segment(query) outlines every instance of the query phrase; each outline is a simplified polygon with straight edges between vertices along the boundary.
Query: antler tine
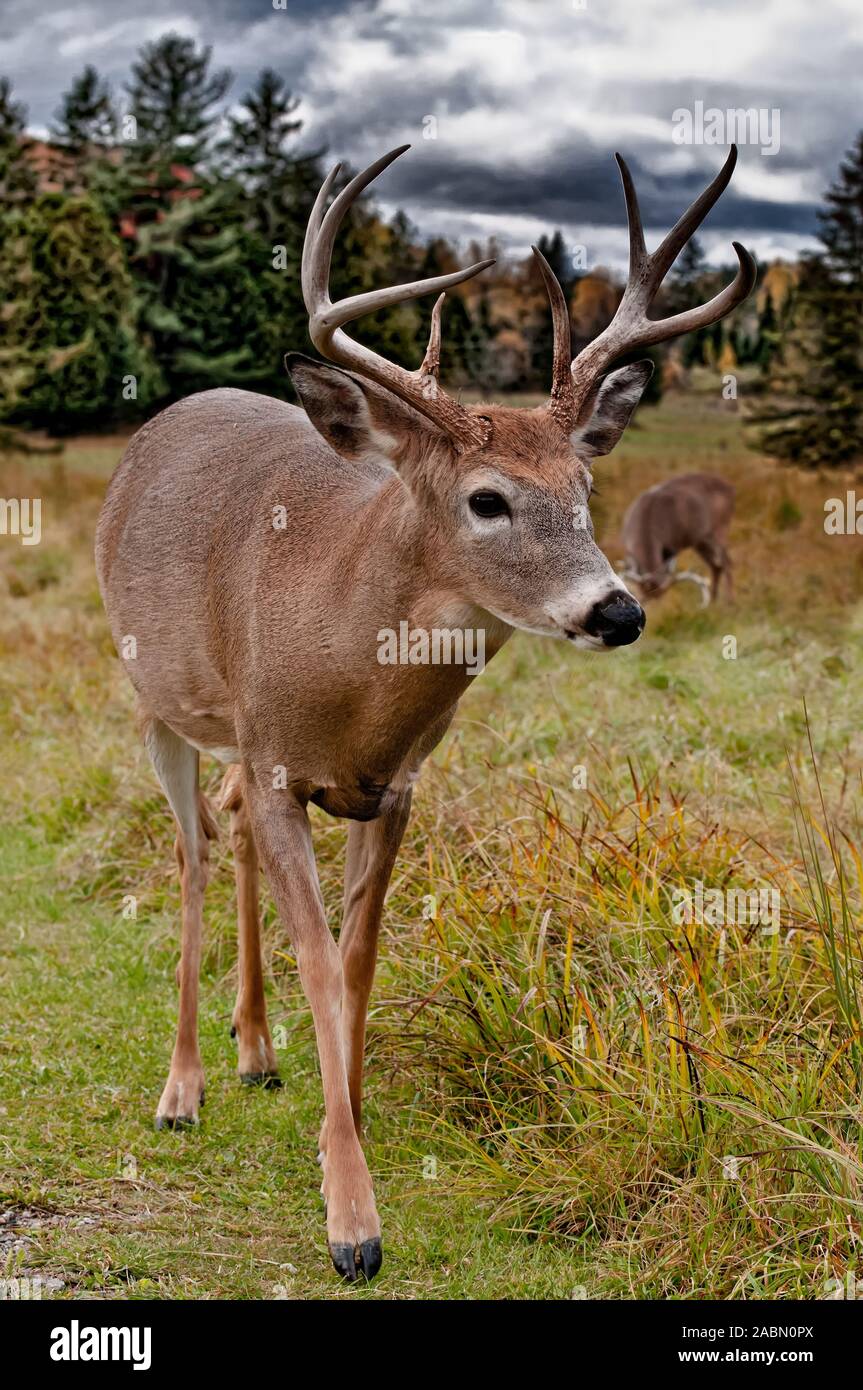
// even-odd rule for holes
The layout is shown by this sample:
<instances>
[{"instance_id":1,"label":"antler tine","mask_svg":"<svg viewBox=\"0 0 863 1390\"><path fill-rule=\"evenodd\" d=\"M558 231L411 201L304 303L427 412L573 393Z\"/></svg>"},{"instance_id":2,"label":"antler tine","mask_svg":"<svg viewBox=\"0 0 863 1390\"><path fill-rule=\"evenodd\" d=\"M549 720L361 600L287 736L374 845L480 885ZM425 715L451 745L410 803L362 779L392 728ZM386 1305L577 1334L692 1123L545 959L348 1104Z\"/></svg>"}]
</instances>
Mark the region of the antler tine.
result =
<instances>
[{"instance_id":1,"label":"antler tine","mask_svg":"<svg viewBox=\"0 0 863 1390\"><path fill-rule=\"evenodd\" d=\"M535 245L531 248L538 264L550 302L553 328L553 354L550 411L567 432L571 427L573 410L573 382L571 370L571 328L568 308L561 285L541 251Z\"/></svg>"},{"instance_id":2,"label":"antler tine","mask_svg":"<svg viewBox=\"0 0 863 1390\"><path fill-rule=\"evenodd\" d=\"M438 379L440 366L441 330L441 316L442 308L446 295L441 293L435 303L432 310L429 336L427 348L419 372L421 377Z\"/></svg>"},{"instance_id":3,"label":"antler tine","mask_svg":"<svg viewBox=\"0 0 863 1390\"><path fill-rule=\"evenodd\" d=\"M634 281L647 259L642 220L637 195L630 171L622 155L615 153L615 159L618 165L623 186L627 215L629 238L629 280Z\"/></svg>"},{"instance_id":4,"label":"antler tine","mask_svg":"<svg viewBox=\"0 0 863 1390\"><path fill-rule=\"evenodd\" d=\"M322 313L319 309L314 314L314 323L309 325L312 339L322 352L325 348L317 341L313 326L323 339L334 336L341 326L355 319L398 303L405 302L437 292L444 291L472 277L495 263L494 259L487 259L459 271L419 281L369 291L331 303L328 298ZM395 370L394 364L387 364ZM306 307L312 312L307 301Z\"/></svg>"},{"instance_id":5,"label":"antler tine","mask_svg":"<svg viewBox=\"0 0 863 1390\"><path fill-rule=\"evenodd\" d=\"M738 243L732 243L738 259L738 269L734 281L706 303L665 319L649 320L647 313L671 265L727 186L737 160L737 147L733 145L728 157L719 173L676 223L653 254L647 254L636 191L628 167L620 155L616 156L622 178L630 235L630 261L628 282L612 322L572 362L576 416L584 416L592 398L591 393L598 376L618 357L635 349L652 345L717 322L746 298L754 286L757 270L753 257Z\"/></svg>"},{"instance_id":6,"label":"antler tine","mask_svg":"<svg viewBox=\"0 0 863 1390\"><path fill-rule=\"evenodd\" d=\"M354 176L324 213L325 204L341 165L337 163L319 192L310 220L304 245L304 263L306 246L310 246L309 267L314 277L311 287L330 304L328 286L332 255L337 234L346 213L366 187L387 167L411 147L407 144L390 151ZM306 308L312 311L306 298Z\"/></svg>"},{"instance_id":7,"label":"antler tine","mask_svg":"<svg viewBox=\"0 0 863 1390\"><path fill-rule=\"evenodd\" d=\"M456 286L495 263L489 258L457 272L405 284L370 291L332 303L329 293L329 278L334 241L345 214L362 191L390 164L410 147L406 144L386 154L355 176L334 200L324 215L323 209L339 168L330 173L316 200L307 229L302 261L302 290L309 317L309 333L314 344L323 355L342 366L362 374L400 397L449 434L460 449L481 447L488 435L489 423L473 415L441 391L425 395L421 380L422 368L416 373L405 370L345 335L341 326L367 313ZM438 317L437 326L433 312L432 338L437 331L439 360L439 309L436 305Z\"/></svg>"},{"instance_id":8,"label":"antler tine","mask_svg":"<svg viewBox=\"0 0 863 1390\"><path fill-rule=\"evenodd\" d=\"M656 289L682 249L701 224L729 183L738 158L738 147L733 143L727 158L721 170L708 186L682 215L650 258L654 274L658 277Z\"/></svg>"},{"instance_id":9,"label":"antler tine","mask_svg":"<svg viewBox=\"0 0 863 1390\"><path fill-rule=\"evenodd\" d=\"M327 200L341 168L341 163L337 163L329 172L319 190L310 216L304 241L301 265L301 286L306 306L311 312L309 302L313 287L311 278L316 244L324 218ZM329 271L329 261L326 270Z\"/></svg>"},{"instance_id":10,"label":"antler tine","mask_svg":"<svg viewBox=\"0 0 863 1390\"><path fill-rule=\"evenodd\" d=\"M733 281L709 301L704 304L657 321L647 320L648 324L660 331L650 335L646 342L652 344L708 326L725 316L747 297L753 288L757 275L757 264L750 254L739 242L733 242L732 246L738 258L738 269ZM633 347L645 344L634 343Z\"/></svg>"}]
</instances>

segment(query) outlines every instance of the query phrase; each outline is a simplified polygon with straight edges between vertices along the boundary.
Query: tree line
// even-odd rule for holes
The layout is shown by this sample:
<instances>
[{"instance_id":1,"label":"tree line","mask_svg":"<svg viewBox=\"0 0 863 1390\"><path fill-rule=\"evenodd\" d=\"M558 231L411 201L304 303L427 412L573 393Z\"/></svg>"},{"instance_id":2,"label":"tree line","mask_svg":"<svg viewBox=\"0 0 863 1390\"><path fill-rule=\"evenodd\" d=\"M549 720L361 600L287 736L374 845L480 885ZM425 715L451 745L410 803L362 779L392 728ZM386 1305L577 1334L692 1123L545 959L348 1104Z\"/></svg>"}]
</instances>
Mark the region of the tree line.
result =
<instances>
[{"instance_id":1,"label":"tree line","mask_svg":"<svg viewBox=\"0 0 863 1390\"><path fill-rule=\"evenodd\" d=\"M787 463L814 468L853 464L863 459L863 131L841 163L838 175L826 194L825 205L819 214L820 249L802 258L792 293L774 328L776 342L746 404L750 438L755 446Z\"/></svg>"},{"instance_id":2,"label":"tree line","mask_svg":"<svg viewBox=\"0 0 863 1390\"><path fill-rule=\"evenodd\" d=\"M191 39L169 34L143 46L131 68L122 107L94 67L88 65L62 96L45 142L27 135L27 114L6 79L0 79L0 421L59 434L139 420L193 391L229 384L290 398L283 353L296 348L311 351L298 274L306 222L326 168L326 150L302 148L298 98L275 72L266 69L237 103L226 103L233 76ZM822 461L826 451L860 449L861 144L829 196L823 226L825 254L807 259L792 290L780 299L762 292L732 318L655 354L665 369L655 373L651 398L698 366L749 372L754 384L753 426L763 447L801 462ZM448 295L444 315L444 376L449 386L493 391L545 391L550 377L551 323L544 288L533 258L506 260ZM333 256L333 297L454 270L464 261L442 237L424 243L402 212L385 221L367 197L351 210ZM580 270L559 230L539 240L570 304L576 351L605 326L618 304L622 287L606 272ZM432 304L427 298L364 318L359 331L368 345L406 367L417 367L427 340ZM674 312L717 292L733 272L707 268L697 240L687 246L670 276L657 312ZM466 248L469 261L498 254L494 243ZM841 371L842 391L824 394Z\"/></svg>"}]
</instances>

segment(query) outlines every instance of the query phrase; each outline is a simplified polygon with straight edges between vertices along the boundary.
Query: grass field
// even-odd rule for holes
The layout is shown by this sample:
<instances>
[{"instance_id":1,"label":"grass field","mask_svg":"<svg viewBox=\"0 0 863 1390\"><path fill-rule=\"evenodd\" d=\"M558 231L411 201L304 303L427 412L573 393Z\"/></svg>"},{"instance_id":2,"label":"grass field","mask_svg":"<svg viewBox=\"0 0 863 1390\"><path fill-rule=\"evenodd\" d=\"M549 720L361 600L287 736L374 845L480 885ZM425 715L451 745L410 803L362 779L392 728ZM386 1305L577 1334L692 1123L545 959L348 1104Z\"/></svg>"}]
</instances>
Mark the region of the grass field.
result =
<instances>
[{"instance_id":1,"label":"grass field","mask_svg":"<svg viewBox=\"0 0 863 1390\"><path fill-rule=\"evenodd\" d=\"M272 1014L285 1089L267 1094L239 1087L229 1033L235 954L232 869L224 844L216 849L208 903L201 1013L208 1102L196 1132L155 1132L152 1119L172 1048L179 925L170 818L135 734L130 693L108 637L91 560L99 500L123 441L71 441L62 459L0 459L0 496L43 497L43 542L31 548L0 535L0 833L2 989L0 1024L0 1255L7 1273L54 1279L55 1297L180 1298L821 1298L827 1281L857 1269L863 1226L861 962L861 714L863 554L860 538L824 535L824 501L852 484L783 472L742 448L738 415L691 395L648 411L601 470L594 514L611 556L624 504L644 486L691 467L720 472L737 483L736 602L700 611L694 586L682 586L650 609L647 633L637 646L603 658L518 634L467 695L453 729L425 770L391 890L370 1024L366 1149L384 1225L385 1268L371 1288L341 1285L329 1266L314 1154L321 1104L313 1037L290 952L267 899L265 923ZM778 931L755 923L677 922L674 892L695 887L776 890L782 907ZM344 827L315 812L319 865L331 922L336 926ZM221 770L205 764L207 788L216 789Z\"/></svg>"}]
</instances>

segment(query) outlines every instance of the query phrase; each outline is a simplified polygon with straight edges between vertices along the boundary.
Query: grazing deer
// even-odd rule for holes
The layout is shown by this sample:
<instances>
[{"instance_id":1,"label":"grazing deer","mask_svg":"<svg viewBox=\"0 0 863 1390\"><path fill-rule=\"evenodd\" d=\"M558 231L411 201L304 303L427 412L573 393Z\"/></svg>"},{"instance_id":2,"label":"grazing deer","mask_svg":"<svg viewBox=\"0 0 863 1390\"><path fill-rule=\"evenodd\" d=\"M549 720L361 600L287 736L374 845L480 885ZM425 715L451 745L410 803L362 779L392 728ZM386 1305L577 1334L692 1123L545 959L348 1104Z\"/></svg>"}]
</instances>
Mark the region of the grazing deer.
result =
<instances>
[{"instance_id":1,"label":"grazing deer","mask_svg":"<svg viewBox=\"0 0 863 1390\"><path fill-rule=\"evenodd\" d=\"M721 579L725 578L728 597L733 598L732 567L727 548L727 534L734 510L735 488L721 477L706 474L692 473L677 476L644 492L629 507L623 521L623 536L628 566L621 571L623 577L638 584L646 598L662 595L673 583L688 580L701 586L703 606L717 598ZM711 572L710 590L704 577L692 571L677 571L674 564L681 551L692 548L708 565Z\"/></svg>"},{"instance_id":2,"label":"grazing deer","mask_svg":"<svg viewBox=\"0 0 863 1390\"><path fill-rule=\"evenodd\" d=\"M178 1031L156 1125L172 1127L196 1121L205 1083L196 1030L203 902L212 819L197 787L201 750L235 766L224 789L236 858L239 928L239 988L233 1017L242 1079L270 1081L278 1071L263 996L257 899L258 860L267 875L313 1015L326 1106L320 1146L329 1247L336 1269L348 1280L375 1275L382 1262L380 1224L360 1136L364 1034L383 902L420 766L447 729L472 675L462 665L380 664L376 640L383 629L481 629L492 657L516 627L599 651L634 642L643 630L644 613L595 543L588 513L592 460L614 448L653 370L645 360L602 375L621 354L715 322L744 299L754 284L755 263L740 246L736 280L705 305L656 322L646 314L669 267L728 183L737 152L651 256L646 252L633 182L620 158L632 248L629 281L613 322L572 362L565 296L545 260L537 254L553 316L553 380L549 404L534 410L457 403L438 386L442 293L486 268L488 261L442 276L332 302L327 291L332 251L341 220L356 198L407 146L402 146L354 177L326 208L339 168L325 180L311 214L302 261L302 285L314 346L337 367L293 353L285 361L304 409L235 388L204 392L171 406L137 432L113 476L97 528L97 569L111 630L138 695L146 747L176 820L182 906ZM345 323L389 305L438 292L428 347L420 371L402 370L344 334ZM329 931L315 867L307 803L350 821L339 946Z\"/></svg>"}]
</instances>

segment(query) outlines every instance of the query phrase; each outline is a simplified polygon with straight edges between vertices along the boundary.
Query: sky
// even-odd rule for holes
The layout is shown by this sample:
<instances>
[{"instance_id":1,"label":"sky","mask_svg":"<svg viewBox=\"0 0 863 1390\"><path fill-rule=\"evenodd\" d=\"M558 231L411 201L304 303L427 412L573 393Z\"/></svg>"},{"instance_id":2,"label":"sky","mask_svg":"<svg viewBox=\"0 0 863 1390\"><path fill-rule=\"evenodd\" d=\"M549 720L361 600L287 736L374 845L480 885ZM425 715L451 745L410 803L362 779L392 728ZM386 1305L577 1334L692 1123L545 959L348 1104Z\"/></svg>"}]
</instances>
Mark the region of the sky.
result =
<instances>
[{"instance_id":1,"label":"sky","mask_svg":"<svg viewBox=\"0 0 863 1390\"><path fill-rule=\"evenodd\" d=\"M560 226L582 269L626 266L625 209L612 153L624 153L638 187L649 246L663 234L719 167L735 135L741 154L732 183L705 224L702 245L714 265L731 261L730 240L739 239L760 259L791 258L815 243L816 211L860 125L863 13L860 0L580 0L149 0L142 6L105 1L0 0L0 75L10 77L15 95L28 106L30 130L43 134L65 88L89 61L112 83L120 99L139 46L171 30L213 47L213 62L235 73L230 97L238 101L264 65L274 67L301 99L302 144L361 166L401 142L413 146L376 184L377 202L385 214L402 207L423 236L444 235L460 244L493 236L512 254L522 254L539 235Z\"/></svg>"}]
</instances>

